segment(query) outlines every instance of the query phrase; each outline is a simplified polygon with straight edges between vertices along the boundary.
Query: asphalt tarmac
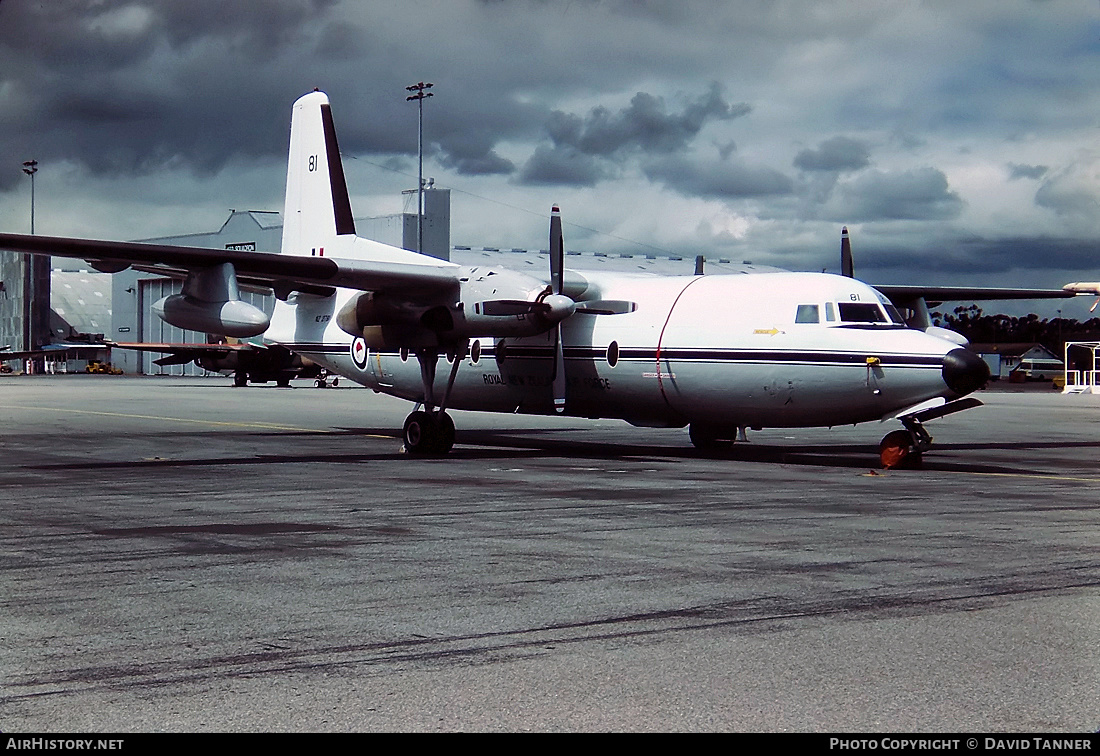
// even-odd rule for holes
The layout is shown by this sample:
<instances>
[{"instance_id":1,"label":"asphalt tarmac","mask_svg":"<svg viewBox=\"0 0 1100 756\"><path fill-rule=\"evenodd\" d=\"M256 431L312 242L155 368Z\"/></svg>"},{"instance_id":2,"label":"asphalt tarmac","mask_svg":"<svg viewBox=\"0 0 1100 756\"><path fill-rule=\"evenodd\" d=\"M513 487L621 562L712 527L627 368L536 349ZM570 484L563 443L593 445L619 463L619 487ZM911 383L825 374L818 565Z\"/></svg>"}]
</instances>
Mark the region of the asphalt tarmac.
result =
<instances>
[{"instance_id":1,"label":"asphalt tarmac","mask_svg":"<svg viewBox=\"0 0 1100 756\"><path fill-rule=\"evenodd\" d=\"M552 731L1095 732L1100 725L1100 469L1100 396L1063 396L1051 391L979 392L985 406L928 424L938 443L921 470L878 471L877 442L893 425L759 432L724 457L699 458L682 430L639 429L617 422L456 413L457 446L447 459L414 459L400 452L399 427L411 406L358 387L230 388L228 380L92 376L4 377L0 379L0 732L329 731Z\"/></svg>"}]
</instances>

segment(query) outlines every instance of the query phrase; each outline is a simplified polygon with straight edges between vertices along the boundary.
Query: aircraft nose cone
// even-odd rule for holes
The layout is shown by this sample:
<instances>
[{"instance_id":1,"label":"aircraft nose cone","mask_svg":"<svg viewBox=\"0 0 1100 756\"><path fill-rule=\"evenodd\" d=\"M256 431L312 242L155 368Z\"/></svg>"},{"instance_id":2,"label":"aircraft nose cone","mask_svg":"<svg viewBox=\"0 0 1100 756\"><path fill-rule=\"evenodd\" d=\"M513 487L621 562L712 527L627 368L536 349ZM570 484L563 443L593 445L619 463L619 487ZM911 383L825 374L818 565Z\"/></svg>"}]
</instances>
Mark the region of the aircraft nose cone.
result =
<instances>
[{"instance_id":1,"label":"aircraft nose cone","mask_svg":"<svg viewBox=\"0 0 1100 756\"><path fill-rule=\"evenodd\" d=\"M990 371L986 362L978 355L967 349L959 348L951 351L943 357L942 377L945 383L950 390L960 395L965 395L983 387L988 381L990 377Z\"/></svg>"}]
</instances>

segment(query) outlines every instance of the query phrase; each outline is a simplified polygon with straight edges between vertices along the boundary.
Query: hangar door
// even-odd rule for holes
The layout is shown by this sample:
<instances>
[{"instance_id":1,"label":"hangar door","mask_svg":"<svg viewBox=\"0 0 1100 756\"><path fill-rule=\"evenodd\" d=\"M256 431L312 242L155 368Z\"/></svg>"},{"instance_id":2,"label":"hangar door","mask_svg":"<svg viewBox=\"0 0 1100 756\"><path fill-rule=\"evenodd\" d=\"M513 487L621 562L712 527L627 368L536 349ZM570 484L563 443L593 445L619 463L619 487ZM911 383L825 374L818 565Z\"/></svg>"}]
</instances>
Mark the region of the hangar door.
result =
<instances>
[{"instance_id":1,"label":"hangar door","mask_svg":"<svg viewBox=\"0 0 1100 756\"><path fill-rule=\"evenodd\" d=\"M199 344L209 342L205 333L181 329L164 322L152 310L152 305L162 298L180 292L182 288L182 280L162 278L139 279L139 303L141 323L141 341L145 343ZM165 355L151 352L141 352L140 373L149 375L204 376L213 374L194 364L160 366L153 363ZM242 289L239 294L242 300L261 309L270 316L274 307L273 295Z\"/></svg>"}]
</instances>

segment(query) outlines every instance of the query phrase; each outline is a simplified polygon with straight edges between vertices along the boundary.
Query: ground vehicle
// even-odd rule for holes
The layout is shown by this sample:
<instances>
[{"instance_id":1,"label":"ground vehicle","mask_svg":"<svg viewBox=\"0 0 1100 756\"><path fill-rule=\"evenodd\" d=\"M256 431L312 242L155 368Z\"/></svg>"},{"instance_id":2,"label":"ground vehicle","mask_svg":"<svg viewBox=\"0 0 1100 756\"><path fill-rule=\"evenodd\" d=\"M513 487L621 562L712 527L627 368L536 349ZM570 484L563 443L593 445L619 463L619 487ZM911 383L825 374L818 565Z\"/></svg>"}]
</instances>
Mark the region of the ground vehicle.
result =
<instances>
[{"instance_id":1,"label":"ground vehicle","mask_svg":"<svg viewBox=\"0 0 1100 756\"><path fill-rule=\"evenodd\" d=\"M93 361L88 362L85 372L93 374L99 374L122 375L124 370L113 366L110 362Z\"/></svg>"}]
</instances>

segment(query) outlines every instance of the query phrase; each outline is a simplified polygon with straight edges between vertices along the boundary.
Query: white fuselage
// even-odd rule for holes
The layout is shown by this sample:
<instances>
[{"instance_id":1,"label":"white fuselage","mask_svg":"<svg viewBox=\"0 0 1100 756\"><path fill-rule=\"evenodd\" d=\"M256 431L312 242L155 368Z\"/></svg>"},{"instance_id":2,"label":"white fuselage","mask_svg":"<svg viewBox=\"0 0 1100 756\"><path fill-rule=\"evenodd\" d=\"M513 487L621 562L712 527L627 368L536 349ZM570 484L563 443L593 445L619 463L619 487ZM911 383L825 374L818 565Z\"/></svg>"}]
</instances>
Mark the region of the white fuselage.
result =
<instances>
[{"instance_id":1,"label":"white fuselage","mask_svg":"<svg viewBox=\"0 0 1100 756\"><path fill-rule=\"evenodd\" d=\"M562 323L567 416L622 418L637 425L672 426L700 423L715 426L782 427L826 426L876 420L937 397L957 398L942 379L943 357L959 345L891 322L886 299L857 280L833 275L801 273L667 277L584 272L591 286L584 299L623 300L637 304L633 312L597 315L578 312ZM424 398L419 361L407 352L375 352L337 327L334 316L355 292L342 289L329 298L297 294L278 304L267 337L369 388L415 402ZM447 407L455 409L553 414L554 330L531 338L473 340L460 368ZM442 396L450 365L441 359L435 376L436 397Z\"/></svg>"}]
</instances>

